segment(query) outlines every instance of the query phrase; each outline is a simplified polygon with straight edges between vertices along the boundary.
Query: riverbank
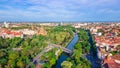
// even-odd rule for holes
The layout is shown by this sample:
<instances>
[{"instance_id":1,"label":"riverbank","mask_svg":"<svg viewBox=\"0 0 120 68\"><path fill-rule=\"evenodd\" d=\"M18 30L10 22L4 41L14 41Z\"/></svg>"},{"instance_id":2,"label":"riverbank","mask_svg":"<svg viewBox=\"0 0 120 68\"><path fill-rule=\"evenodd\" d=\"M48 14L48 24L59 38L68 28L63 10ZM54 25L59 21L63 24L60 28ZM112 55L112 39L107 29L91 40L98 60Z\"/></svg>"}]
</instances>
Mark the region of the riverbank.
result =
<instances>
[{"instance_id":1,"label":"riverbank","mask_svg":"<svg viewBox=\"0 0 120 68\"><path fill-rule=\"evenodd\" d=\"M64 46L66 48L73 39L74 37L74 33L73 33L69 40L65 41L67 42L63 44L63 48Z\"/></svg>"}]
</instances>

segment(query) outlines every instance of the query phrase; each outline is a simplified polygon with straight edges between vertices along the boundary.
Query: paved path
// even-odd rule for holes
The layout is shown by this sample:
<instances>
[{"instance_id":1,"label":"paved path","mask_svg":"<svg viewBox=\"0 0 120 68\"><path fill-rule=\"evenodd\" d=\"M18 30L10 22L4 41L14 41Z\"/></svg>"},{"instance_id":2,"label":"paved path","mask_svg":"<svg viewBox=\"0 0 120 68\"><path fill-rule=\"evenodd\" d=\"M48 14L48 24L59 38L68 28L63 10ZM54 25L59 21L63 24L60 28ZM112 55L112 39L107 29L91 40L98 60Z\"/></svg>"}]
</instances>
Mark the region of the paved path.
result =
<instances>
[{"instance_id":1,"label":"paved path","mask_svg":"<svg viewBox=\"0 0 120 68\"><path fill-rule=\"evenodd\" d=\"M29 68L32 63L36 64L35 63L35 62L39 62L40 61L40 57L46 52L51 51L49 50L53 49L53 46L46 46L48 47L44 48L44 50L34 57L32 62L26 67Z\"/></svg>"},{"instance_id":2,"label":"paved path","mask_svg":"<svg viewBox=\"0 0 120 68\"><path fill-rule=\"evenodd\" d=\"M43 48L45 49L34 57L32 62L26 67L29 68L32 63L36 64L36 62L39 63L40 61L40 57L45 53L53 49L54 48L62 49L64 52L69 53L70 53L71 55L72 51L68 49L63 47L60 45L53 44L49 44L46 48Z\"/></svg>"}]
</instances>

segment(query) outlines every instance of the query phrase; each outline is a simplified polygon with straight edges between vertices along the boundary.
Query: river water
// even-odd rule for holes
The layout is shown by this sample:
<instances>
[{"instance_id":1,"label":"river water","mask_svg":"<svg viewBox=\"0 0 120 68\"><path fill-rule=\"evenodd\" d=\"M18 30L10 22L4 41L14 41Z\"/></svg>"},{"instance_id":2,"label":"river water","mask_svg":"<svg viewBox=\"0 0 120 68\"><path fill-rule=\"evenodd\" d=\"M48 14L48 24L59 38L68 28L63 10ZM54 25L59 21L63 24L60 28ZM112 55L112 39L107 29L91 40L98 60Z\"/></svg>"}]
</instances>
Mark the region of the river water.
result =
<instances>
[{"instance_id":1,"label":"river water","mask_svg":"<svg viewBox=\"0 0 120 68\"><path fill-rule=\"evenodd\" d=\"M93 43L92 36L90 35L90 31L88 29L87 31L89 39L90 46L91 46L90 50L90 54L87 54L86 56L87 60L89 60L92 66L92 68L101 68L101 61L102 60L98 59L97 55L94 55L93 50L93 48L92 48L94 44Z\"/></svg>"},{"instance_id":2,"label":"river water","mask_svg":"<svg viewBox=\"0 0 120 68\"><path fill-rule=\"evenodd\" d=\"M85 31L88 33L89 41L91 47L90 51L91 52L84 57L84 58L90 61L90 62L92 66L91 68L101 68L101 60L98 59L97 56L94 56L92 46L94 45L92 40L92 36L90 35L90 31L89 30ZM63 52L57 61L55 68L61 68L61 63L68 58L68 57L69 56L64 53ZM72 38L71 42L65 47L71 50L73 50L75 44L76 44L78 40L78 36L79 35L75 34L73 40Z\"/></svg>"},{"instance_id":3,"label":"river water","mask_svg":"<svg viewBox=\"0 0 120 68\"><path fill-rule=\"evenodd\" d=\"M64 53L63 52L57 61L55 68L61 68L61 63L68 58L68 57L69 56ZM78 35L76 34L74 34L74 37L71 41L66 47L68 49L73 50L75 44L77 43L78 39Z\"/></svg>"}]
</instances>

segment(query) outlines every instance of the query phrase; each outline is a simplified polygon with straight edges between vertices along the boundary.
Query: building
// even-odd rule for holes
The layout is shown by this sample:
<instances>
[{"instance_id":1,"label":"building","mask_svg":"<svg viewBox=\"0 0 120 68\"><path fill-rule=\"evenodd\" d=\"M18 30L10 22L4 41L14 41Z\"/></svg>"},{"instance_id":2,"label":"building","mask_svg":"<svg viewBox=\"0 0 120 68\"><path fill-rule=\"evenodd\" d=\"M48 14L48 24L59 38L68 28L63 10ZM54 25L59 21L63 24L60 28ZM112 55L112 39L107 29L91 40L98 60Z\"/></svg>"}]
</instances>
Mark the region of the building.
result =
<instances>
[{"instance_id":1,"label":"building","mask_svg":"<svg viewBox=\"0 0 120 68\"><path fill-rule=\"evenodd\" d=\"M36 33L36 31L28 29L20 29L22 30L18 30L20 31L25 35L35 35Z\"/></svg>"},{"instance_id":2,"label":"building","mask_svg":"<svg viewBox=\"0 0 120 68\"><path fill-rule=\"evenodd\" d=\"M14 31L6 29L1 29L0 34L1 37L5 38L9 38L18 37L23 38L23 36L22 32L18 31Z\"/></svg>"},{"instance_id":3,"label":"building","mask_svg":"<svg viewBox=\"0 0 120 68\"><path fill-rule=\"evenodd\" d=\"M4 27L9 28L9 23L4 22Z\"/></svg>"},{"instance_id":4,"label":"building","mask_svg":"<svg viewBox=\"0 0 120 68\"><path fill-rule=\"evenodd\" d=\"M42 27L38 30L37 35L47 35L47 31Z\"/></svg>"},{"instance_id":5,"label":"building","mask_svg":"<svg viewBox=\"0 0 120 68\"><path fill-rule=\"evenodd\" d=\"M114 59L111 55L107 55L103 61L103 68L120 68L120 61L118 59L117 61L115 57Z\"/></svg>"}]
</instances>

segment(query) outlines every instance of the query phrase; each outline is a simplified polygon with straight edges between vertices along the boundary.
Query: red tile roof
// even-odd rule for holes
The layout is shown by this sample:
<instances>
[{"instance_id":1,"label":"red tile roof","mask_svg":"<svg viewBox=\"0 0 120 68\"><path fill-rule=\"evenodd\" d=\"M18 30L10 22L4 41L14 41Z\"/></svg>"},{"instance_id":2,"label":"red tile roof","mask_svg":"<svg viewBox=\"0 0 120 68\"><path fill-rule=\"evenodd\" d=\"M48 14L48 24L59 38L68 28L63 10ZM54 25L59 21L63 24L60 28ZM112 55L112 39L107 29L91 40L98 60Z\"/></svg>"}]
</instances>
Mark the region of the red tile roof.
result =
<instances>
[{"instance_id":1,"label":"red tile roof","mask_svg":"<svg viewBox=\"0 0 120 68\"><path fill-rule=\"evenodd\" d=\"M23 33L19 31L13 31L6 29L2 29L1 32L3 35L4 33L9 35L13 34L14 36L21 35Z\"/></svg>"},{"instance_id":2,"label":"red tile roof","mask_svg":"<svg viewBox=\"0 0 120 68\"><path fill-rule=\"evenodd\" d=\"M39 62L39 64L37 64L35 68L42 68L42 66Z\"/></svg>"},{"instance_id":3,"label":"red tile roof","mask_svg":"<svg viewBox=\"0 0 120 68\"><path fill-rule=\"evenodd\" d=\"M111 45L114 44L120 44L120 37L112 37L114 38L100 36L96 36L95 39L96 42L99 43L103 43Z\"/></svg>"},{"instance_id":4,"label":"red tile roof","mask_svg":"<svg viewBox=\"0 0 120 68\"><path fill-rule=\"evenodd\" d=\"M115 58L113 59L120 60L120 55L116 54L112 57Z\"/></svg>"},{"instance_id":5,"label":"red tile roof","mask_svg":"<svg viewBox=\"0 0 120 68\"><path fill-rule=\"evenodd\" d=\"M116 63L114 59L109 56L106 56L104 60L103 59L104 65L102 65L106 68L120 68L120 64Z\"/></svg>"}]
</instances>

